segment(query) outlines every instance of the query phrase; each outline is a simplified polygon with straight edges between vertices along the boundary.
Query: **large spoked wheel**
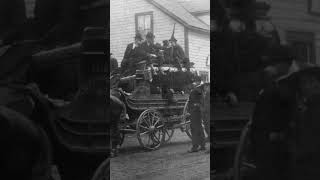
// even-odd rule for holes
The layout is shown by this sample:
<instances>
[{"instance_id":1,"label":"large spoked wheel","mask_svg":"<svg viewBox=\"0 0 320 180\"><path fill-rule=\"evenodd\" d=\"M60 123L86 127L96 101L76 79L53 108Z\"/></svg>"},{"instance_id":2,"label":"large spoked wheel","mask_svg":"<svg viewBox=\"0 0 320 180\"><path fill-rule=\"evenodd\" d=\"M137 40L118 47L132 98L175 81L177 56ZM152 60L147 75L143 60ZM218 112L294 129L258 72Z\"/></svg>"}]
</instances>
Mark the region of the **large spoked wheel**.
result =
<instances>
[{"instance_id":1,"label":"large spoked wheel","mask_svg":"<svg viewBox=\"0 0 320 180\"><path fill-rule=\"evenodd\" d=\"M136 127L138 140L141 146L147 150L154 150L159 148L161 144L164 140L164 135L165 131L164 124L161 114L156 110L152 109L148 109L141 113L141 114L138 119Z\"/></svg>"},{"instance_id":2,"label":"large spoked wheel","mask_svg":"<svg viewBox=\"0 0 320 180\"><path fill-rule=\"evenodd\" d=\"M109 158L107 159L100 164L100 165L95 172L91 180L110 180L110 160Z\"/></svg>"},{"instance_id":3,"label":"large spoked wheel","mask_svg":"<svg viewBox=\"0 0 320 180\"><path fill-rule=\"evenodd\" d=\"M186 133L189 137L191 140L192 138L190 125L191 121L191 115L189 111L189 99L185 104L183 111L183 119L182 123L186 124L185 125L183 128Z\"/></svg>"},{"instance_id":4,"label":"large spoked wheel","mask_svg":"<svg viewBox=\"0 0 320 180\"><path fill-rule=\"evenodd\" d=\"M174 129L170 128L164 128L164 143L168 143L171 139L172 138L174 133Z\"/></svg>"},{"instance_id":5,"label":"large spoked wheel","mask_svg":"<svg viewBox=\"0 0 320 180\"><path fill-rule=\"evenodd\" d=\"M240 141L238 147L236 151L234 162L234 180L241 180L253 173L256 168L254 162L250 156L251 147L253 147L251 145L249 136L250 132L251 121L249 121L243 129L241 134Z\"/></svg>"}]
</instances>

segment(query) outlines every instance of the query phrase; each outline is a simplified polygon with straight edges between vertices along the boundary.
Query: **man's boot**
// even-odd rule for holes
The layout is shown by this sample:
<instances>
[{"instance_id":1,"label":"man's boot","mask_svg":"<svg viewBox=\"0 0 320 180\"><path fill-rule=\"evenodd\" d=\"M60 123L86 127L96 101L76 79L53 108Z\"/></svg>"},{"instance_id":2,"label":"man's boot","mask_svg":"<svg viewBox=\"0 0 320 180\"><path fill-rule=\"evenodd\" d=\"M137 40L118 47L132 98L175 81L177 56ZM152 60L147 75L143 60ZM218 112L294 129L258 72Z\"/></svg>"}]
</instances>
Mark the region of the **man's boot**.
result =
<instances>
[{"instance_id":1,"label":"man's boot","mask_svg":"<svg viewBox=\"0 0 320 180\"><path fill-rule=\"evenodd\" d=\"M200 151L199 150L199 146L197 145L193 145L191 149L187 151L189 152L187 153L192 153Z\"/></svg>"}]
</instances>

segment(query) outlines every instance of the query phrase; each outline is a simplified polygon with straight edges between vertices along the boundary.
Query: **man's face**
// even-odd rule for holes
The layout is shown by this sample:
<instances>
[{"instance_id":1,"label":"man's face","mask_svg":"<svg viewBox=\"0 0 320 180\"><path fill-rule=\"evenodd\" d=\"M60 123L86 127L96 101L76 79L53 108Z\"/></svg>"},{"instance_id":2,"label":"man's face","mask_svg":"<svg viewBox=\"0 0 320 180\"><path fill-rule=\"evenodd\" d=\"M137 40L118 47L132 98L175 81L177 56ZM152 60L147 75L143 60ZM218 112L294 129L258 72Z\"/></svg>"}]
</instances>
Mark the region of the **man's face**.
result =
<instances>
[{"instance_id":1,"label":"man's face","mask_svg":"<svg viewBox=\"0 0 320 180\"><path fill-rule=\"evenodd\" d=\"M172 46L176 46L176 42L174 41L170 41Z\"/></svg>"},{"instance_id":2,"label":"man's face","mask_svg":"<svg viewBox=\"0 0 320 180\"><path fill-rule=\"evenodd\" d=\"M140 45L142 42L142 40L140 39L135 39L135 43L138 45Z\"/></svg>"}]
</instances>

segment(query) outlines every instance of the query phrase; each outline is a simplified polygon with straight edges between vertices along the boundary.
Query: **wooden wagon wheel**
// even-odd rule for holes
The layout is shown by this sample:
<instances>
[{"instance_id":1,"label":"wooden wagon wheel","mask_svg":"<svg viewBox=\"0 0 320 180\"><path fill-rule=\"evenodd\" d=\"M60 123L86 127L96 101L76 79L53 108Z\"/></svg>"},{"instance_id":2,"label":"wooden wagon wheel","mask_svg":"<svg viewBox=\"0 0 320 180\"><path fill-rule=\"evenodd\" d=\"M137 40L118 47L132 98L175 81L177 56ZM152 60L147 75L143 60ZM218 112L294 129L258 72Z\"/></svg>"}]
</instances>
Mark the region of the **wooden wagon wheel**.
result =
<instances>
[{"instance_id":1,"label":"wooden wagon wheel","mask_svg":"<svg viewBox=\"0 0 320 180\"><path fill-rule=\"evenodd\" d=\"M238 147L236 151L234 162L234 180L239 180L243 179L245 172L249 172L255 169L256 169L256 167L254 163L250 158L249 153L250 155L250 141L249 137L250 131L251 121L249 121L243 129L241 133L240 140Z\"/></svg>"},{"instance_id":2,"label":"wooden wagon wheel","mask_svg":"<svg viewBox=\"0 0 320 180\"><path fill-rule=\"evenodd\" d=\"M144 111L143 111L139 117L137 123L136 127L137 135L138 140L141 146L148 150L154 150L160 147L160 146L164 140L164 130L165 128L163 120L161 115L159 111L152 109L148 109Z\"/></svg>"},{"instance_id":3,"label":"wooden wagon wheel","mask_svg":"<svg viewBox=\"0 0 320 180\"><path fill-rule=\"evenodd\" d=\"M97 169L96 170L91 180L110 180L110 160L109 158L107 159L101 163Z\"/></svg>"}]
</instances>

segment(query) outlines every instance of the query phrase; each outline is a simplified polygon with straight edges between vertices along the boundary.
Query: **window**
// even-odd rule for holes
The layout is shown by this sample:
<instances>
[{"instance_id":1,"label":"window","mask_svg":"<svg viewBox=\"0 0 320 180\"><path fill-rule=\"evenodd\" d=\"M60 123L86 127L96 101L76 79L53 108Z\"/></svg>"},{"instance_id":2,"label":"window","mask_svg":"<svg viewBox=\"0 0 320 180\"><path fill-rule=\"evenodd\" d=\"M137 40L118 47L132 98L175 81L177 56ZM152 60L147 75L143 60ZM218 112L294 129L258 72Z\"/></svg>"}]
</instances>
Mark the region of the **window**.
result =
<instances>
[{"instance_id":1,"label":"window","mask_svg":"<svg viewBox=\"0 0 320 180\"><path fill-rule=\"evenodd\" d=\"M200 75L202 81L205 82L209 82L210 81L209 76L209 72L205 71L199 71L199 75Z\"/></svg>"},{"instance_id":2,"label":"window","mask_svg":"<svg viewBox=\"0 0 320 180\"><path fill-rule=\"evenodd\" d=\"M296 32L291 31L287 32L287 42L292 46L294 54L295 55L297 60L299 61L311 63L315 63L315 58L314 39L314 35L313 33L301 32Z\"/></svg>"},{"instance_id":3,"label":"window","mask_svg":"<svg viewBox=\"0 0 320 180\"><path fill-rule=\"evenodd\" d=\"M144 13L139 13L135 15L136 27L136 32L142 33L141 34L145 39L146 34L149 32L153 32L153 13L151 12L148 12Z\"/></svg>"},{"instance_id":4,"label":"window","mask_svg":"<svg viewBox=\"0 0 320 180\"><path fill-rule=\"evenodd\" d=\"M309 0L309 12L312 14L316 14L320 15L320 1L318 0Z\"/></svg>"}]
</instances>

